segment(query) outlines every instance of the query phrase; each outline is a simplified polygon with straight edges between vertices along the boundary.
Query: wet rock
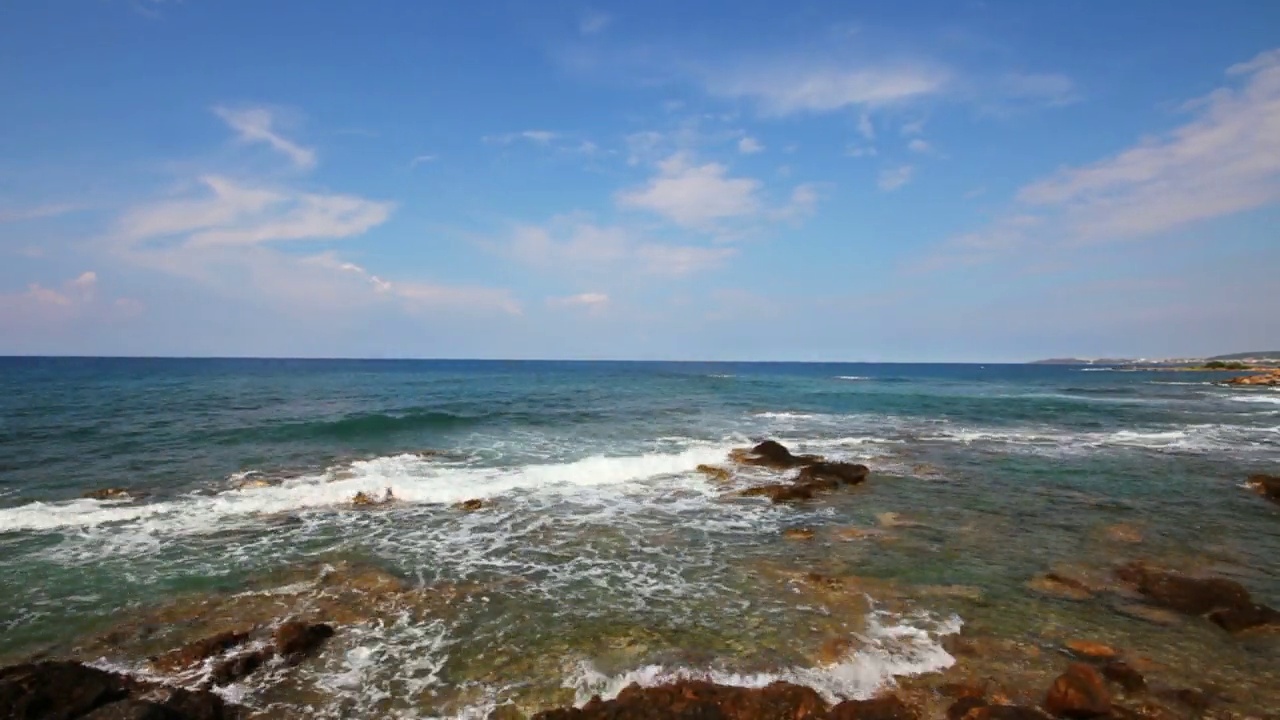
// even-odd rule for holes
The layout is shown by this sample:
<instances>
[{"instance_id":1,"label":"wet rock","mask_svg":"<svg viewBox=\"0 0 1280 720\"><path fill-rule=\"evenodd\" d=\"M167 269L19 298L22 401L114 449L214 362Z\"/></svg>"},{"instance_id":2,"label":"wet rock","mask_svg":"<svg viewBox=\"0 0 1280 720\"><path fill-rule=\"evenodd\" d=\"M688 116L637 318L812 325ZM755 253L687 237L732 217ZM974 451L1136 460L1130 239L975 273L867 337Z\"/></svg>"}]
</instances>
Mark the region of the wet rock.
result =
<instances>
[{"instance_id":1,"label":"wet rock","mask_svg":"<svg viewBox=\"0 0 1280 720\"><path fill-rule=\"evenodd\" d=\"M1053 573L1048 573L1029 580L1025 586L1032 592L1045 596L1077 602L1090 599L1093 595L1086 586L1076 580Z\"/></svg>"},{"instance_id":2,"label":"wet rock","mask_svg":"<svg viewBox=\"0 0 1280 720\"><path fill-rule=\"evenodd\" d=\"M771 484L747 489L738 494L743 497L766 497L775 503L782 503L809 500L813 499L816 489L810 485L780 484Z\"/></svg>"},{"instance_id":3,"label":"wet rock","mask_svg":"<svg viewBox=\"0 0 1280 720\"><path fill-rule=\"evenodd\" d=\"M1230 633L1236 633L1255 628L1266 626L1280 625L1280 612L1267 606L1253 603L1249 604L1220 610L1210 613L1209 619Z\"/></svg>"},{"instance_id":4,"label":"wet rock","mask_svg":"<svg viewBox=\"0 0 1280 720\"><path fill-rule=\"evenodd\" d=\"M846 636L832 638L823 643L817 653L816 660L819 665L829 666L838 664L846 659L855 646L854 640Z\"/></svg>"},{"instance_id":5,"label":"wet rock","mask_svg":"<svg viewBox=\"0 0 1280 720\"><path fill-rule=\"evenodd\" d=\"M1090 641L1078 640L1075 640L1065 643L1065 647L1075 655L1084 659L1097 660L1110 660L1119 656L1119 653L1114 649L1104 644Z\"/></svg>"},{"instance_id":6,"label":"wet rock","mask_svg":"<svg viewBox=\"0 0 1280 720\"><path fill-rule=\"evenodd\" d=\"M885 528L908 527L918 527L920 523L905 519L898 513L894 512L884 512L876 515L878 524Z\"/></svg>"},{"instance_id":7,"label":"wet rock","mask_svg":"<svg viewBox=\"0 0 1280 720\"><path fill-rule=\"evenodd\" d=\"M149 683L68 661L48 661L7 667L0 670L0 717L28 719L69 720L76 718L99 720L231 720L241 717L241 710L211 693L190 691Z\"/></svg>"},{"instance_id":8,"label":"wet rock","mask_svg":"<svg viewBox=\"0 0 1280 720\"><path fill-rule=\"evenodd\" d=\"M783 532L783 537L789 540L812 540L815 536L815 532L812 528L804 527L787 528Z\"/></svg>"},{"instance_id":9,"label":"wet rock","mask_svg":"<svg viewBox=\"0 0 1280 720\"><path fill-rule=\"evenodd\" d=\"M1109 526L1105 528L1104 533L1107 539L1119 543L1135 544L1143 542L1144 538L1142 531L1133 525L1121 523Z\"/></svg>"},{"instance_id":10,"label":"wet rock","mask_svg":"<svg viewBox=\"0 0 1280 720\"><path fill-rule=\"evenodd\" d=\"M359 491L351 498L351 504L357 506L369 506L379 504L379 501L369 494L363 491Z\"/></svg>"},{"instance_id":11,"label":"wet rock","mask_svg":"<svg viewBox=\"0 0 1280 720\"><path fill-rule=\"evenodd\" d=\"M865 481L870 471L867 466L859 464L839 462L828 462L822 461L809 464L802 467L797 476L796 482L801 483L826 482L834 482L841 485L855 485Z\"/></svg>"},{"instance_id":12,"label":"wet rock","mask_svg":"<svg viewBox=\"0 0 1280 720\"><path fill-rule=\"evenodd\" d=\"M1175 626L1182 622L1181 617L1171 611L1136 603L1124 603L1115 606L1116 611L1126 616L1163 626Z\"/></svg>"},{"instance_id":13,"label":"wet rock","mask_svg":"<svg viewBox=\"0 0 1280 720\"><path fill-rule=\"evenodd\" d=\"M309 655L319 648L326 640L334 635L334 628L330 625L322 623L311 624L299 621L287 621L278 626L273 635L276 650L291 663Z\"/></svg>"},{"instance_id":14,"label":"wet rock","mask_svg":"<svg viewBox=\"0 0 1280 720\"><path fill-rule=\"evenodd\" d=\"M899 698L896 695L868 700L849 700L840 703L830 710L826 716L831 720L917 720L918 715Z\"/></svg>"},{"instance_id":15,"label":"wet rock","mask_svg":"<svg viewBox=\"0 0 1280 720\"><path fill-rule=\"evenodd\" d=\"M1185 706L1198 713L1201 713L1208 709L1212 703L1209 694L1199 689L1182 689L1166 693L1167 696Z\"/></svg>"},{"instance_id":16,"label":"wet rock","mask_svg":"<svg viewBox=\"0 0 1280 720\"><path fill-rule=\"evenodd\" d=\"M238 681L255 672L276 656L273 647L241 653L216 663L209 673L209 682L217 686L224 686Z\"/></svg>"},{"instance_id":17,"label":"wet rock","mask_svg":"<svg viewBox=\"0 0 1280 720\"><path fill-rule=\"evenodd\" d=\"M1227 379L1220 381L1220 384L1229 385L1254 386L1262 387L1271 386L1280 386L1280 369L1273 369L1245 376L1240 376Z\"/></svg>"},{"instance_id":18,"label":"wet rock","mask_svg":"<svg viewBox=\"0 0 1280 720\"><path fill-rule=\"evenodd\" d=\"M800 456L793 455L784 445L772 440L766 440L748 450L742 449L735 450L729 454L731 459L742 464L766 467L781 470L790 469L822 461L822 457L810 455Z\"/></svg>"},{"instance_id":19,"label":"wet rock","mask_svg":"<svg viewBox=\"0 0 1280 720\"><path fill-rule=\"evenodd\" d=\"M952 683L945 683L937 688L938 692L946 697L957 699L965 699L965 698L982 700L986 695L986 687L967 683Z\"/></svg>"},{"instance_id":20,"label":"wet rock","mask_svg":"<svg viewBox=\"0 0 1280 720\"><path fill-rule=\"evenodd\" d=\"M1119 685L1129 694L1140 692L1146 688L1145 677L1137 670L1125 662L1119 661L1113 661L1106 664L1101 671L1106 679Z\"/></svg>"},{"instance_id":21,"label":"wet rock","mask_svg":"<svg viewBox=\"0 0 1280 720\"><path fill-rule=\"evenodd\" d=\"M569 707L541 712L533 716L533 720L637 720L683 718L690 720L801 720L824 717L828 706L813 689L783 682L776 682L764 688L727 687L703 681L688 680L656 687L644 688L634 684L621 691L615 699L606 702L596 697L580 708Z\"/></svg>"},{"instance_id":22,"label":"wet rock","mask_svg":"<svg viewBox=\"0 0 1280 720\"><path fill-rule=\"evenodd\" d=\"M1264 497L1274 502L1280 503L1280 476L1261 474L1256 474L1248 477L1246 484L1248 487Z\"/></svg>"},{"instance_id":23,"label":"wet rock","mask_svg":"<svg viewBox=\"0 0 1280 720\"><path fill-rule=\"evenodd\" d=\"M1111 712L1111 700L1103 676L1092 666L1082 663L1075 663L1057 678L1045 697L1044 706L1053 715L1065 718L1084 719L1103 716Z\"/></svg>"},{"instance_id":24,"label":"wet rock","mask_svg":"<svg viewBox=\"0 0 1280 720\"><path fill-rule=\"evenodd\" d=\"M835 533L838 538L845 541L851 541L885 537L884 530L855 527L838 528Z\"/></svg>"},{"instance_id":25,"label":"wet rock","mask_svg":"<svg viewBox=\"0 0 1280 720\"><path fill-rule=\"evenodd\" d=\"M211 636L194 641L150 660L152 667L161 672L176 672L196 665L211 657L220 655L245 643L250 638L251 628L224 631Z\"/></svg>"},{"instance_id":26,"label":"wet rock","mask_svg":"<svg viewBox=\"0 0 1280 720\"><path fill-rule=\"evenodd\" d=\"M1116 576L1136 586L1138 591L1152 603L1189 615L1203 615L1215 610L1233 608L1251 604L1250 594L1239 582L1222 578L1198 578L1175 573L1150 569L1141 563L1130 563L1117 569Z\"/></svg>"},{"instance_id":27,"label":"wet rock","mask_svg":"<svg viewBox=\"0 0 1280 720\"><path fill-rule=\"evenodd\" d=\"M719 482L727 482L731 479L731 475L728 469L722 467L705 464L700 464L696 467L696 471L707 476L712 480Z\"/></svg>"},{"instance_id":28,"label":"wet rock","mask_svg":"<svg viewBox=\"0 0 1280 720\"><path fill-rule=\"evenodd\" d=\"M134 496L126 488L108 487L83 493L81 497L87 499L108 500L133 499Z\"/></svg>"},{"instance_id":29,"label":"wet rock","mask_svg":"<svg viewBox=\"0 0 1280 720\"><path fill-rule=\"evenodd\" d=\"M970 712L988 705L981 695L978 696L962 696L948 708L947 713L948 720L961 720L967 717Z\"/></svg>"},{"instance_id":30,"label":"wet rock","mask_svg":"<svg viewBox=\"0 0 1280 720\"><path fill-rule=\"evenodd\" d=\"M1046 720L1046 715L1038 709L1026 707L1009 705L988 705L970 710L964 717L964 720Z\"/></svg>"},{"instance_id":31,"label":"wet rock","mask_svg":"<svg viewBox=\"0 0 1280 720\"><path fill-rule=\"evenodd\" d=\"M454 505L455 509L465 512L474 512L482 509L487 505L483 499L470 499Z\"/></svg>"}]
</instances>

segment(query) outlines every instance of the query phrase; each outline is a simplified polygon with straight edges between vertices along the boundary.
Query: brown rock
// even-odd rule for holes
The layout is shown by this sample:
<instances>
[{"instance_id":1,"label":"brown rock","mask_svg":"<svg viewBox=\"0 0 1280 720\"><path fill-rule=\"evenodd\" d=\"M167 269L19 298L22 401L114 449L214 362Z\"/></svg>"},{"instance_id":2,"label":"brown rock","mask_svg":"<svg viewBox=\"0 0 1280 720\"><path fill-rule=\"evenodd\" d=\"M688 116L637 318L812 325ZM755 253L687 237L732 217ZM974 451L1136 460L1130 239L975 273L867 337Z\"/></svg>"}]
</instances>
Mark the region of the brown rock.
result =
<instances>
[{"instance_id":1,"label":"brown rock","mask_svg":"<svg viewBox=\"0 0 1280 720\"><path fill-rule=\"evenodd\" d=\"M1166 626L1174 626L1180 624L1183 620L1176 613L1147 605L1135 603L1125 603L1115 606L1115 610L1121 614L1155 624Z\"/></svg>"},{"instance_id":2,"label":"brown rock","mask_svg":"<svg viewBox=\"0 0 1280 720\"><path fill-rule=\"evenodd\" d=\"M1050 597L1078 602L1090 599L1092 594L1087 587L1075 580L1057 575L1053 573L1049 573L1034 578L1026 583L1026 587L1033 592Z\"/></svg>"},{"instance_id":3,"label":"brown rock","mask_svg":"<svg viewBox=\"0 0 1280 720\"><path fill-rule=\"evenodd\" d=\"M856 527L847 527L836 530L836 536L842 540L849 541L883 537L885 535L884 531L877 529L871 529Z\"/></svg>"},{"instance_id":4,"label":"brown rock","mask_svg":"<svg viewBox=\"0 0 1280 720\"><path fill-rule=\"evenodd\" d=\"M369 506L379 504L377 500L371 495L363 491L359 491L351 498L351 504L357 506Z\"/></svg>"},{"instance_id":5,"label":"brown rock","mask_svg":"<svg viewBox=\"0 0 1280 720\"><path fill-rule=\"evenodd\" d=\"M948 720L1046 720L1047 716L1038 709L1011 705L988 705L977 699L962 699L949 708L947 714Z\"/></svg>"},{"instance_id":6,"label":"brown rock","mask_svg":"<svg viewBox=\"0 0 1280 720\"><path fill-rule=\"evenodd\" d=\"M150 664L156 669L162 672L176 672L190 667L202 662L207 658L222 654L246 642L249 638L251 628L226 631L195 641L150 660Z\"/></svg>"},{"instance_id":7,"label":"brown rock","mask_svg":"<svg viewBox=\"0 0 1280 720\"><path fill-rule=\"evenodd\" d=\"M283 656L291 662L295 662L317 650L327 639L333 636L334 630L331 626L323 623L311 624L299 621L287 621L278 626L274 633L275 649Z\"/></svg>"},{"instance_id":8,"label":"brown rock","mask_svg":"<svg viewBox=\"0 0 1280 720\"><path fill-rule=\"evenodd\" d=\"M1130 563L1115 570L1117 577L1136 586L1138 591L1154 604L1190 615L1201 615L1217 610L1251 605L1251 598L1247 590L1237 582L1223 578L1199 578L1147 568L1143 563Z\"/></svg>"},{"instance_id":9,"label":"brown rock","mask_svg":"<svg viewBox=\"0 0 1280 720\"><path fill-rule=\"evenodd\" d=\"M268 648L260 650L250 651L238 654L216 663L210 673L209 679L214 685L223 686L236 682L250 675L276 656L274 649Z\"/></svg>"},{"instance_id":10,"label":"brown rock","mask_svg":"<svg viewBox=\"0 0 1280 720\"><path fill-rule=\"evenodd\" d=\"M22 719L70 720L75 717L99 720L236 720L244 714L239 708L225 704L221 698L209 692L196 692L152 684L67 661L49 661L7 667L0 670L0 717Z\"/></svg>"},{"instance_id":11,"label":"brown rock","mask_svg":"<svg viewBox=\"0 0 1280 720\"><path fill-rule=\"evenodd\" d=\"M831 720L917 720L918 714L911 709L899 698L895 696L888 696L869 700L849 700L840 703L830 710L826 716Z\"/></svg>"},{"instance_id":12,"label":"brown rock","mask_svg":"<svg viewBox=\"0 0 1280 720\"><path fill-rule=\"evenodd\" d=\"M615 699L607 701L595 697L581 708L568 707L542 712L533 716L533 720L666 720L674 718L693 720L799 720L825 717L827 705L816 692L809 688L783 682L776 682L764 688L747 688L723 686L703 681L680 681L672 684L648 688L632 685L622 691Z\"/></svg>"},{"instance_id":13,"label":"brown rock","mask_svg":"<svg viewBox=\"0 0 1280 720\"><path fill-rule=\"evenodd\" d=\"M850 651L854 646L852 639L848 637L836 637L830 639L823 643L817 654L817 659L819 664L828 666L837 664L843 661L848 655Z\"/></svg>"},{"instance_id":14,"label":"brown rock","mask_svg":"<svg viewBox=\"0 0 1280 720\"><path fill-rule=\"evenodd\" d=\"M83 493L81 497L86 499L105 500L128 499L132 497L129 491L125 488L111 487L90 491Z\"/></svg>"},{"instance_id":15,"label":"brown rock","mask_svg":"<svg viewBox=\"0 0 1280 720\"><path fill-rule=\"evenodd\" d=\"M455 508L464 512L473 512L485 508L485 501L481 499L469 499L454 506Z\"/></svg>"},{"instance_id":16,"label":"brown rock","mask_svg":"<svg viewBox=\"0 0 1280 720\"><path fill-rule=\"evenodd\" d=\"M855 485L865 481L869 473L869 469L866 465L840 462L822 462L815 462L802 467L795 480L800 483L825 482L833 482L843 485Z\"/></svg>"},{"instance_id":17,"label":"brown rock","mask_svg":"<svg viewBox=\"0 0 1280 720\"><path fill-rule=\"evenodd\" d=\"M1189 708L1198 713L1203 712L1208 709L1211 704L1211 699L1208 693L1198 689L1183 689L1167 693L1170 697Z\"/></svg>"},{"instance_id":18,"label":"brown rock","mask_svg":"<svg viewBox=\"0 0 1280 720\"><path fill-rule=\"evenodd\" d=\"M1045 697L1044 706L1051 714L1065 718L1084 719L1108 715L1111 710L1111 701L1103 676L1092 666L1082 663L1075 663L1070 666L1065 673L1057 678Z\"/></svg>"},{"instance_id":19,"label":"brown rock","mask_svg":"<svg viewBox=\"0 0 1280 720\"><path fill-rule=\"evenodd\" d=\"M744 497L767 497L774 503L792 502L813 499L816 489L810 485L780 484L772 484L750 488L741 492L740 495Z\"/></svg>"},{"instance_id":20,"label":"brown rock","mask_svg":"<svg viewBox=\"0 0 1280 720\"><path fill-rule=\"evenodd\" d=\"M987 704L981 696L976 697L970 696L962 696L948 708L947 713L948 720L961 720L967 717L970 712L979 708L986 707Z\"/></svg>"},{"instance_id":21,"label":"brown rock","mask_svg":"<svg viewBox=\"0 0 1280 720\"><path fill-rule=\"evenodd\" d=\"M1096 660L1109 660L1118 657L1119 653L1115 650L1107 645L1091 641L1077 640L1066 642L1065 646L1074 654L1085 659Z\"/></svg>"},{"instance_id":22,"label":"brown rock","mask_svg":"<svg viewBox=\"0 0 1280 720\"><path fill-rule=\"evenodd\" d=\"M1208 616L1210 620L1228 632L1235 633L1263 626L1280 625L1280 612L1265 605L1250 603L1245 605L1215 611Z\"/></svg>"},{"instance_id":23,"label":"brown rock","mask_svg":"<svg viewBox=\"0 0 1280 720\"><path fill-rule=\"evenodd\" d=\"M1143 542L1144 538L1142 531L1136 527L1132 525L1122 523L1109 526L1104 531L1107 538L1112 541L1122 543L1136 544Z\"/></svg>"},{"instance_id":24,"label":"brown rock","mask_svg":"<svg viewBox=\"0 0 1280 720\"><path fill-rule=\"evenodd\" d=\"M1118 661L1113 661L1108 663L1103 667L1102 672L1105 678L1120 685L1125 691L1130 694L1142 691L1146 688L1145 678L1140 672L1124 662Z\"/></svg>"},{"instance_id":25,"label":"brown rock","mask_svg":"<svg viewBox=\"0 0 1280 720\"><path fill-rule=\"evenodd\" d=\"M1264 497L1274 502L1280 503L1280 476L1260 474L1256 474L1248 477L1246 483L1248 487Z\"/></svg>"},{"instance_id":26,"label":"brown rock","mask_svg":"<svg viewBox=\"0 0 1280 720\"><path fill-rule=\"evenodd\" d=\"M758 444L749 450L736 450L730 453L730 458L739 463L766 467L783 470L823 461L821 457L808 455L804 456L794 456L784 445L772 440L767 440Z\"/></svg>"},{"instance_id":27,"label":"brown rock","mask_svg":"<svg viewBox=\"0 0 1280 720\"><path fill-rule=\"evenodd\" d=\"M731 474L726 468L704 464L700 464L696 467L696 471L708 476L711 479L718 482L728 482L731 478Z\"/></svg>"},{"instance_id":28,"label":"brown rock","mask_svg":"<svg viewBox=\"0 0 1280 720\"><path fill-rule=\"evenodd\" d=\"M783 532L783 537L790 540L811 540L815 537L815 533L812 528L804 527L787 528Z\"/></svg>"},{"instance_id":29,"label":"brown rock","mask_svg":"<svg viewBox=\"0 0 1280 720\"><path fill-rule=\"evenodd\" d=\"M986 697L986 687L965 683L945 683L938 687L938 692L946 697L958 699L969 698L981 699Z\"/></svg>"}]
</instances>

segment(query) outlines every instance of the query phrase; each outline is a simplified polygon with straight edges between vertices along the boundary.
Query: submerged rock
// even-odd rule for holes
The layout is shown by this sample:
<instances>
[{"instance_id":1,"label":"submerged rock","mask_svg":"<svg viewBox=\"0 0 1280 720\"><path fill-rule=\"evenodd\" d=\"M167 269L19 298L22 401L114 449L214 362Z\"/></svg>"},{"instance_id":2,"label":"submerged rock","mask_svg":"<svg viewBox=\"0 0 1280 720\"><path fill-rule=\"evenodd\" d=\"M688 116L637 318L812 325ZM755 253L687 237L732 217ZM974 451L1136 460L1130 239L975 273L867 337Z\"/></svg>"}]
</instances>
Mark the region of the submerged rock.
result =
<instances>
[{"instance_id":1,"label":"submerged rock","mask_svg":"<svg viewBox=\"0 0 1280 720\"><path fill-rule=\"evenodd\" d=\"M243 717L243 711L210 692L185 690L147 682L68 661L47 661L0 668L0 717L30 719L43 718L56 719L91 718L95 720L230 720Z\"/></svg>"},{"instance_id":2,"label":"submerged rock","mask_svg":"<svg viewBox=\"0 0 1280 720\"><path fill-rule=\"evenodd\" d=\"M1108 715L1111 711L1111 700L1103 676L1092 666L1082 663L1077 663L1070 666L1067 671L1057 678L1045 697L1044 706L1049 712L1059 717L1083 720Z\"/></svg>"},{"instance_id":3,"label":"submerged rock","mask_svg":"<svg viewBox=\"0 0 1280 720\"><path fill-rule=\"evenodd\" d=\"M1104 529L1104 533L1107 539L1114 542L1130 544L1137 544L1143 542L1144 538L1142 531L1138 528L1129 524L1121 523L1108 526Z\"/></svg>"},{"instance_id":4,"label":"submerged rock","mask_svg":"<svg viewBox=\"0 0 1280 720\"><path fill-rule=\"evenodd\" d=\"M1051 572L1032 579L1026 583L1026 587L1034 593L1055 598L1079 602L1090 599L1092 594L1087 586L1077 581Z\"/></svg>"},{"instance_id":5,"label":"submerged rock","mask_svg":"<svg viewBox=\"0 0 1280 720\"><path fill-rule=\"evenodd\" d=\"M1140 692L1146 688L1145 677L1137 670L1125 662L1119 661L1112 661L1103 666L1102 673L1106 679L1119 685L1129 694Z\"/></svg>"},{"instance_id":6,"label":"submerged rock","mask_svg":"<svg viewBox=\"0 0 1280 720\"><path fill-rule=\"evenodd\" d=\"M245 643L249 639L252 628L223 631L211 636L194 641L150 660L150 664L158 671L172 673L194 666L213 656L220 655Z\"/></svg>"},{"instance_id":7,"label":"submerged rock","mask_svg":"<svg viewBox=\"0 0 1280 720\"><path fill-rule=\"evenodd\" d=\"M824 487L820 488L810 484L801 485L795 484L771 484L747 489L738 494L743 497L766 497L775 503L791 502L812 499L816 493L828 489Z\"/></svg>"},{"instance_id":8,"label":"submerged rock","mask_svg":"<svg viewBox=\"0 0 1280 720\"><path fill-rule=\"evenodd\" d=\"M454 505L455 509L465 512L474 512L482 509L486 506L486 502L482 499L470 499Z\"/></svg>"},{"instance_id":9,"label":"submerged rock","mask_svg":"<svg viewBox=\"0 0 1280 720\"><path fill-rule=\"evenodd\" d=\"M783 530L783 537L789 540L812 540L815 536L815 532L812 528L804 527L794 527Z\"/></svg>"},{"instance_id":10,"label":"submerged rock","mask_svg":"<svg viewBox=\"0 0 1280 720\"><path fill-rule=\"evenodd\" d=\"M276 651L288 661L294 662L309 655L319 648L326 640L334 635L334 628L330 625L323 623L310 624L300 621L292 620L283 623L277 627L273 634Z\"/></svg>"},{"instance_id":11,"label":"submerged rock","mask_svg":"<svg viewBox=\"0 0 1280 720\"><path fill-rule=\"evenodd\" d=\"M116 487L108 487L83 493L81 497L85 499L104 500L111 500L132 499L135 497L128 489Z\"/></svg>"},{"instance_id":12,"label":"submerged rock","mask_svg":"<svg viewBox=\"0 0 1280 720\"><path fill-rule=\"evenodd\" d=\"M840 462L829 462L823 461L810 463L801 468L796 479L796 483L833 482L844 485L855 485L864 481L870 472L867 466L859 464Z\"/></svg>"},{"instance_id":13,"label":"submerged rock","mask_svg":"<svg viewBox=\"0 0 1280 720\"><path fill-rule=\"evenodd\" d=\"M1065 647L1078 657L1094 660L1109 660L1118 657L1119 653L1114 649L1104 644L1090 641L1078 640L1074 640L1065 643Z\"/></svg>"},{"instance_id":14,"label":"submerged rock","mask_svg":"<svg viewBox=\"0 0 1280 720\"><path fill-rule=\"evenodd\" d=\"M826 703L813 689L784 682L777 682L762 688L728 687L704 681L687 680L661 686L645 688L634 684L621 691L615 699L604 701L596 696L581 708L567 707L542 712L533 716L532 720L666 720L672 718L686 718L690 720L802 720L825 717L828 709ZM843 715L851 720L859 716Z\"/></svg>"},{"instance_id":15,"label":"submerged rock","mask_svg":"<svg viewBox=\"0 0 1280 720\"><path fill-rule=\"evenodd\" d=\"M1267 499L1280 504L1280 476L1260 474L1256 474L1248 477L1245 485Z\"/></svg>"},{"instance_id":16,"label":"submerged rock","mask_svg":"<svg viewBox=\"0 0 1280 720\"><path fill-rule=\"evenodd\" d=\"M1188 615L1204 616L1227 631L1234 633L1265 625L1280 625L1280 611L1254 602L1248 590L1236 581L1223 578L1200 578L1167 571L1151 569L1141 562L1133 562L1116 569L1116 576L1134 585L1144 598L1155 605Z\"/></svg>"},{"instance_id":17,"label":"submerged rock","mask_svg":"<svg viewBox=\"0 0 1280 720\"><path fill-rule=\"evenodd\" d=\"M1139 603L1125 603L1114 606L1117 613L1162 626L1174 626L1179 624L1183 621L1179 615L1171 611Z\"/></svg>"}]
</instances>

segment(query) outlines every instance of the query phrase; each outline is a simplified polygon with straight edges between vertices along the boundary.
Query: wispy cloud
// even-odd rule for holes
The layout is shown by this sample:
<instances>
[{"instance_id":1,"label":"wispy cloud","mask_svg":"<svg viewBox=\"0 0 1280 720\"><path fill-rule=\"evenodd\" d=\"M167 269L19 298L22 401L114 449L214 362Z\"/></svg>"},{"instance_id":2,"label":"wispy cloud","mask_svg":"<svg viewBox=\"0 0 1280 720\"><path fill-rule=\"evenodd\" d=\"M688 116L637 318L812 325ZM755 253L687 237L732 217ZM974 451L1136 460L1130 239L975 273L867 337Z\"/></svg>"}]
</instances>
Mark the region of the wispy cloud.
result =
<instances>
[{"instance_id":1,"label":"wispy cloud","mask_svg":"<svg viewBox=\"0 0 1280 720\"><path fill-rule=\"evenodd\" d=\"M574 308L583 309L593 315L601 315L609 307L611 300L608 294L600 292L587 292L569 296L548 298L547 305L554 308Z\"/></svg>"},{"instance_id":2,"label":"wispy cloud","mask_svg":"<svg viewBox=\"0 0 1280 720\"><path fill-rule=\"evenodd\" d=\"M592 272L606 272L616 279L617 274L636 273L677 278L717 268L737 253L734 248L661 243L647 239L635 231L617 226L601 226L577 216L561 216L544 225L520 225L515 227L508 238L492 246L503 255L535 269L575 276Z\"/></svg>"},{"instance_id":3,"label":"wispy cloud","mask_svg":"<svg viewBox=\"0 0 1280 720\"><path fill-rule=\"evenodd\" d=\"M582 35L588 36L597 34L603 31L613 22L613 17L603 12L593 11L583 15L579 22L579 30Z\"/></svg>"},{"instance_id":4,"label":"wispy cloud","mask_svg":"<svg viewBox=\"0 0 1280 720\"><path fill-rule=\"evenodd\" d=\"M313 149L301 146L276 132L275 127L277 120L275 113L270 109L258 107L236 109L220 106L214 108L214 112L235 131L242 142L251 143L258 142L266 144L290 159L293 164L302 169L312 169L317 163L316 154Z\"/></svg>"},{"instance_id":5,"label":"wispy cloud","mask_svg":"<svg viewBox=\"0 0 1280 720\"><path fill-rule=\"evenodd\" d=\"M433 154L422 154L424 155L419 155L412 158L409 164L410 169L415 168L419 165L435 162L438 158L438 156Z\"/></svg>"},{"instance_id":6,"label":"wispy cloud","mask_svg":"<svg viewBox=\"0 0 1280 720\"><path fill-rule=\"evenodd\" d=\"M523 131L482 137L482 141L488 144L501 145L508 145L518 141L525 141L544 146L548 145L562 135L553 131L533 129Z\"/></svg>"},{"instance_id":7,"label":"wispy cloud","mask_svg":"<svg viewBox=\"0 0 1280 720\"><path fill-rule=\"evenodd\" d=\"M758 194L763 184L756 179L729 177L727 168L719 163L693 164L685 154L678 153L659 163L659 173L643 187L620 192L616 196L619 207L648 210L664 217L681 226L700 229L710 229L716 221L754 215L761 210L762 205Z\"/></svg>"},{"instance_id":8,"label":"wispy cloud","mask_svg":"<svg viewBox=\"0 0 1280 720\"><path fill-rule=\"evenodd\" d=\"M739 153L748 155L761 152L766 148L756 138L749 136L744 136L739 140L737 145Z\"/></svg>"},{"instance_id":9,"label":"wispy cloud","mask_svg":"<svg viewBox=\"0 0 1280 720\"><path fill-rule=\"evenodd\" d=\"M897 167L887 168L881 171L877 183L879 188L884 191L893 191L898 189L907 184L912 178L914 171L913 165L902 165Z\"/></svg>"},{"instance_id":10,"label":"wispy cloud","mask_svg":"<svg viewBox=\"0 0 1280 720\"><path fill-rule=\"evenodd\" d=\"M933 149L930 143L921 138L917 137L908 142L907 147L909 151L920 154L926 154L932 152Z\"/></svg>"},{"instance_id":11,"label":"wispy cloud","mask_svg":"<svg viewBox=\"0 0 1280 720\"><path fill-rule=\"evenodd\" d=\"M64 203L47 204L23 208L0 209L0 223L19 222L56 217L80 211L85 208L80 205Z\"/></svg>"},{"instance_id":12,"label":"wispy cloud","mask_svg":"<svg viewBox=\"0 0 1280 720\"><path fill-rule=\"evenodd\" d=\"M782 59L770 59L725 71L706 74L705 85L711 94L723 97L754 100L765 114L784 115L811 112L826 112L848 108L878 107L939 93L946 89L951 74L940 67L922 63L918 65L839 65Z\"/></svg>"},{"instance_id":13,"label":"wispy cloud","mask_svg":"<svg viewBox=\"0 0 1280 720\"><path fill-rule=\"evenodd\" d=\"M928 265L973 264L1031 245L1073 245L1130 240L1160 234L1188 224L1227 215L1280 201L1280 49L1275 49L1226 70L1230 83L1183 106L1192 119L1164 134L1148 137L1128 149L1089 165L1066 168L1022 188L1016 195L1016 206L988 227L951 240Z\"/></svg>"}]
</instances>

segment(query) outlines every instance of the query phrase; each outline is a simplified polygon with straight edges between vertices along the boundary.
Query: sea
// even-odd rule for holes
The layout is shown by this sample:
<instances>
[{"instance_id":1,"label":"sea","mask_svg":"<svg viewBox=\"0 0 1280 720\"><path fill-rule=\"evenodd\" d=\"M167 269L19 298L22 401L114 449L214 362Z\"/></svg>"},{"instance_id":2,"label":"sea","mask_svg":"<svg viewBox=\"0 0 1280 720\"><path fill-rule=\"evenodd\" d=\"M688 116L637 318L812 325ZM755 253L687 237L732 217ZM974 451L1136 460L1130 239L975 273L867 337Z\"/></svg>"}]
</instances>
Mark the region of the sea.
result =
<instances>
[{"instance_id":1,"label":"sea","mask_svg":"<svg viewBox=\"0 0 1280 720\"><path fill-rule=\"evenodd\" d=\"M231 699L274 717L487 717L498 707L528 712L684 676L755 686L781 679L812 686L830 700L869 697L887 688L960 672L1008 683L1013 694L1061 671L1065 641L1102 641L1148 660L1158 683L1206 688L1242 712L1280 708L1280 653L1275 634L1234 638L1204 620L1134 613L1135 599L1106 585L1110 567L1131 560L1238 580L1261 602L1280 606L1280 508L1243 487L1250 473L1280 473L1280 391L1216 386L1222 374L1034 365L856 364L204 359L5 358L0 370L0 661L67 656L147 676L159 673L146 657L232 622L267 624L297 614L334 623L337 632L317 656L218 689ZM731 464L728 452L766 439L872 469L867 482L808 502L778 505L739 492L785 474ZM1048 572L1085 578L1089 597L1061 597L1028 585ZM987 650L961 658L956 637L974 637ZM103 500L83 496L109 487L128 491ZM728 480L698 470L699 464L726 468Z\"/></svg>"}]
</instances>

